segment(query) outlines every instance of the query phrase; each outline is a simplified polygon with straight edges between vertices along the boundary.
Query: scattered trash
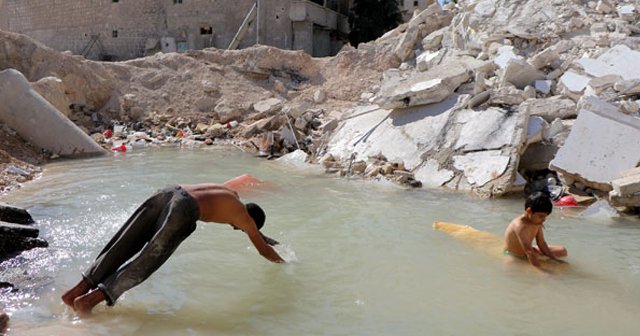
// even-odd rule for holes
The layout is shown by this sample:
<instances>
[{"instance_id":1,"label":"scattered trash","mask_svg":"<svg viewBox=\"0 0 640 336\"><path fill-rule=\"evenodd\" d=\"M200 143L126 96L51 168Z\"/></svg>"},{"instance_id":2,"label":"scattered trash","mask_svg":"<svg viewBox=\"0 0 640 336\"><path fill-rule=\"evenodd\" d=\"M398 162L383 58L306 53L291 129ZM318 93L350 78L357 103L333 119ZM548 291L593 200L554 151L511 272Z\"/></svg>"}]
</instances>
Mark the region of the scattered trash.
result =
<instances>
[{"instance_id":1,"label":"scattered trash","mask_svg":"<svg viewBox=\"0 0 640 336\"><path fill-rule=\"evenodd\" d=\"M569 195L561 197L558 201L556 201L553 205L565 207L570 207L579 206L578 202L576 200L573 196Z\"/></svg>"},{"instance_id":2,"label":"scattered trash","mask_svg":"<svg viewBox=\"0 0 640 336\"><path fill-rule=\"evenodd\" d=\"M122 152L127 152L127 146L124 144L121 145L113 148L112 149L113 151Z\"/></svg>"}]
</instances>

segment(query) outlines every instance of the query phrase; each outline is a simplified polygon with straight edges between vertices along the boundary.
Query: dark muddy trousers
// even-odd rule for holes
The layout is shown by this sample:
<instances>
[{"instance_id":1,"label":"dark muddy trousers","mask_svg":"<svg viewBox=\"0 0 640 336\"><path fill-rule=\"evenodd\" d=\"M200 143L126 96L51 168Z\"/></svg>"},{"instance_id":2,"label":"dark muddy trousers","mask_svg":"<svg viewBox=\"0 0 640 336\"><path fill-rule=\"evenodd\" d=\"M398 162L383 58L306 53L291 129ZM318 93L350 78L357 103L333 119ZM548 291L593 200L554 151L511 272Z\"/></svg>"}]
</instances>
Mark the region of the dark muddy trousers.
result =
<instances>
[{"instance_id":1,"label":"dark muddy trousers","mask_svg":"<svg viewBox=\"0 0 640 336\"><path fill-rule=\"evenodd\" d=\"M86 272L82 274L84 279L94 288L98 287L105 293L108 305L113 305L124 292L139 284L146 279L162 265L176 249L180 243L194 231L199 217L199 210L196 200L179 186L172 186L159 191L144 202L131 216L123 226L113 237Z\"/></svg>"}]
</instances>

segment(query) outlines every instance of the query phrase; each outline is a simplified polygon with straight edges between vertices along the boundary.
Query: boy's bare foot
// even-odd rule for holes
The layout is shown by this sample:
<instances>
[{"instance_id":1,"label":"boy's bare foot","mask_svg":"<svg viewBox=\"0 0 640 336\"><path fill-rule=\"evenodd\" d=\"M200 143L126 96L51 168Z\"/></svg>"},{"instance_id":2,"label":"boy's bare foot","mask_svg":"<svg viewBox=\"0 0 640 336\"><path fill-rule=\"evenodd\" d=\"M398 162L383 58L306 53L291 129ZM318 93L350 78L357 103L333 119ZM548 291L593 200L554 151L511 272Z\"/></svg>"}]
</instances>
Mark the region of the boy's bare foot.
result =
<instances>
[{"instance_id":1,"label":"boy's bare foot","mask_svg":"<svg viewBox=\"0 0 640 336\"><path fill-rule=\"evenodd\" d=\"M76 285L76 286L66 292L62 295L62 299L64 303L74 309L74 300L78 297L87 293L91 288L89 284L83 279Z\"/></svg>"},{"instance_id":2,"label":"boy's bare foot","mask_svg":"<svg viewBox=\"0 0 640 336\"><path fill-rule=\"evenodd\" d=\"M82 317L86 317L90 315L93 308L98 304L106 299L105 294L99 289L94 289L88 293L77 298L73 301L73 306L78 315Z\"/></svg>"}]
</instances>

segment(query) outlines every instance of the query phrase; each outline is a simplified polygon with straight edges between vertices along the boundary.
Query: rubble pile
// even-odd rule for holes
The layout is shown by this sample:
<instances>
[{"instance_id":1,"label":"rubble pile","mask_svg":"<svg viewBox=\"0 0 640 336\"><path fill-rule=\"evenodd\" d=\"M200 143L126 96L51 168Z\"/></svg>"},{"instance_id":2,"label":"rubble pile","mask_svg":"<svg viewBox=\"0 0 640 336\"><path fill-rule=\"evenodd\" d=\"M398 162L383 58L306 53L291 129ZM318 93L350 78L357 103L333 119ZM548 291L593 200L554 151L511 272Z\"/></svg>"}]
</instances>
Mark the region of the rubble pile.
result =
<instances>
[{"instance_id":1,"label":"rubble pile","mask_svg":"<svg viewBox=\"0 0 640 336\"><path fill-rule=\"evenodd\" d=\"M371 157L384 156L403 164L423 186L467 190L483 196L496 196L525 188L529 191L560 189L554 196L559 197L566 193L607 197L625 171L637 167L640 162L640 77L633 64L640 57L640 4L633 1L497 1L463 1L440 8L434 5L388 35L400 34L402 41L410 41L411 48L395 48L397 55L403 62L400 66L385 70L379 90L369 96L368 106L354 108L345 114L328 148L334 166L346 167L350 161L369 162ZM625 195L622 202L617 190L610 194L613 204L640 207L633 200L635 195ZM427 13L426 17L437 18L426 24L421 17ZM539 182L556 181L558 185Z\"/></svg>"}]
</instances>

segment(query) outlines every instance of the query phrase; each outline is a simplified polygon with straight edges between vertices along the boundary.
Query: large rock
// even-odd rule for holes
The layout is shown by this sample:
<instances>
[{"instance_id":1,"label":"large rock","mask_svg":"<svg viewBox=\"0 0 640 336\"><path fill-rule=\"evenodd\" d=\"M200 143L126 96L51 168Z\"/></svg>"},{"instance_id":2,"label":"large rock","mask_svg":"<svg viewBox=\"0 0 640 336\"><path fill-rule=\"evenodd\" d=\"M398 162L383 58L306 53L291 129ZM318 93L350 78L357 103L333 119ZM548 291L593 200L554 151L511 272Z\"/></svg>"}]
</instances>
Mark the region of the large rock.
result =
<instances>
[{"instance_id":1,"label":"large rock","mask_svg":"<svg viewBox=\"0 0 640 336\"><path fill-rule=\"evenodd\" d=\"M606 191L612 190L611 181L619 177L621 172L636 167L640 161L640 119L622 114L614 106L590 97L589 109L581 109L577 119L564 145L550 164L550 168L561 173L569 183L576 181L595 189Z\"/></svg>"},{"instance_id":2,"label":"large rock","mask_svg":"<svg viewBox=\"0 0 640 336\"><path fill-rule=\"evenodd\" d=\"M69 107L71 103L65 93L65 88L63 82L59 78L53 77L45 77L32 84L32 87L43 97L67 117L69 117L71 112Z\"/></svg>"},{"instance_id":3,"label":"large rock","mask_svg":"<svg viewBox=\"0 0 640 336\"><path fill-rule=\"evenodd\" d=\"M24 209L12 206L4 203L0 203L0 221L12 223L23 224L30 224L34 223L32 216Z\"/></svg>"},{"instance_id":4,"label":"large rock","mask_svg":"<svg viewBox=\"0 0 640 336\"><path fill-rule=\"evenodd\" d=\"M43 149L62 156L73 156L105 154L105 150L34 90L24 76L16 70L10 69L0 72L0 99L3 103L0 107L0 120L15 130L26 140Z\"/></svg>"}]
</instances>

